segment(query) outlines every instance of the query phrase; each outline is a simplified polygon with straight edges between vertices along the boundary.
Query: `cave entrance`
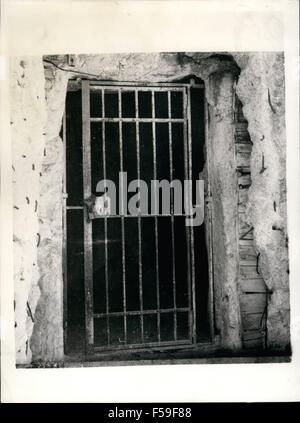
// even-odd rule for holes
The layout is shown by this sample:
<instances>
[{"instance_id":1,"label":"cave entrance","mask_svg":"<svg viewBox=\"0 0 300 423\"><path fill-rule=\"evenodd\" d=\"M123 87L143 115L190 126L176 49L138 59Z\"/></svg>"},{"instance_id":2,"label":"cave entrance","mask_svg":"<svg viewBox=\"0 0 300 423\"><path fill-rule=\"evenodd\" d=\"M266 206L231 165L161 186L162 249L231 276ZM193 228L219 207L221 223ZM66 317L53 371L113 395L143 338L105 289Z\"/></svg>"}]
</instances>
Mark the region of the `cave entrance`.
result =
<instances>
[{"instance_id":1,"label":"cave entrance","mask_svg":"<svg viewBox=\"0 0 300 423\"><path fill-rule=\"evenodd\" d=\"M191 206L196 204L196 181L203 172L205 161L205 119L203 82L195 80L186 82L150 84L114 83L84 80L71 84L67 95L64 131L66 164L65 185L65 264L64 268L65 284L65 350L67 354L84 351L89 356L103 352L168 351L192 348L212 340L211 282L209 275L208 220L206 211L204 225L186 227L184 209L179 213L174 210L174 193L171 189L169 214L161 207L162 197L151 196L150 187L147 196L149 208L142 207L141 182L137 182L137 190L124 195L124 179L120 180L120 172L126 172L126 184L136 181L144 181L149 188L153 180L180 181L193 180L188 202ZM108 189L99 189L100 181L112 181L117 189L115 198L111 198ZM129 208L130 200L136 204L137 212L133 214ZM157 201L156 207L150 211L153 202Z\"/></svg>"}]
</instances>

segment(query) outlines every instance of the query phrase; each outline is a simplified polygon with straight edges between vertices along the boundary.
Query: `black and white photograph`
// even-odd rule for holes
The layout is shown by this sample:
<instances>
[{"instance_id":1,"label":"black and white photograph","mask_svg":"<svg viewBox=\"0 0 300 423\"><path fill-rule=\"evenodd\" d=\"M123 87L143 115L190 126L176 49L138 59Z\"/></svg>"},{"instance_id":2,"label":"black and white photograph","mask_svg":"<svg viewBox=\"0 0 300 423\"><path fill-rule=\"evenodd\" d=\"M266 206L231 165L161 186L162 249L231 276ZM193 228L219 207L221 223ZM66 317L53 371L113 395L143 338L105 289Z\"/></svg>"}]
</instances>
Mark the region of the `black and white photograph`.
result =
<instances>
[{"instance_id":1,"label":"black and white photograph","mask_svg":"<svg viewBox=\"0 0 300 423\"><path fill-rule=\"evenodd\" d=\"M9 118L12 236L12 280L4 282L14 287L12 304L14 351L10 350L17 372L46 369L50 372L92 368L149 368L158 372L166 365L183 366L183 370L216 365L290 365L294 353L291 337L291 327L298 333L297 318L291 325L290 239L293 230L288 219L287 144L287 57L284 49L201 49L201 42L198 49L138 50L104 52L86 49L78 51L57 48L57 53L46 49L40 54L12 54L7 71L9 105L7 114ZM278 20L274 17L271 29L277 28Z\"/></svg>"},{"instance_id":2,"label":"black and white photograph","mask_svg":"<svg viewBox=\"0 0 300 423\"><path fill-rule=\"evenodd\" d=\"M286 227L284 91L284 53L207 53L181 53L47 56L17 60L12 71L12 90L25 97L24 104L15 103L10 127L20 134L13 146L14 213L16 352L17 364L59 365L86 361L186 359L190 362L205 357L280 355L288 358L290 353L289 320L288 237ZM32 132L31 125L42 139L36 147L24 142L24 131ZM32 108L26 105L39 90ZM29 234L23 229L32 228L35 223L37 230ZM27 176L30 182L24 190L24 180ZM47 116L42 115L42 103ZM157 181L157 190L152 189Z\"/></svg>"}]
</instances>

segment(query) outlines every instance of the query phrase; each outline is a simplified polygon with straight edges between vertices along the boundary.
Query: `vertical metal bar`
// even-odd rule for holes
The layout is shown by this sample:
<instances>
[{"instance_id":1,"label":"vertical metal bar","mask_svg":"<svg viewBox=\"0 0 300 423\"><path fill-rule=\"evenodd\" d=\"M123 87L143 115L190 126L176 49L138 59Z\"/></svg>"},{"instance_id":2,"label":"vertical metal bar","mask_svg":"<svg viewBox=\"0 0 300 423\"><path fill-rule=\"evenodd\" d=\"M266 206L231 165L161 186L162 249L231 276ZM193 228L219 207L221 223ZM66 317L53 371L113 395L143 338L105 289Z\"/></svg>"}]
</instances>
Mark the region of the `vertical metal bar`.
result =
<instances>
[{"instance_id":1,"label":"vertical metal bar","mask_svg":"<svg viewBox=\"0 0 300 423\"><path fill-rule=\"evenodd\" d=\"M189 186L189 211L190 217L192 210L192 199L193 201L192 194L192 140L191 117L191 100L190 87L187 88L188 100L187 98L188 104L188 110L187 108L188 114L187 118L188 120L188 158L189 162L188 164L190 185ZM194 226L190 226L190 238L191 246L190 244L191 252L191 272L192 294L192 302L193 324L192 331L193 341L196 342L196 309L195 286L195 266L194 243Z\"/></svg>"},{"instance_id":2,"label":"vertical metal bar","mask_svg":"<svg viewBox=\"0 0 300 423\"><path fill-rule=\"evenodd\" d=\"M160 318L160 303L159 280L159 266L158 243L158 232L157 211L158 213L157 206L157 199L155 194L154 196L154 202L155 214L154 218L155 224L155 248L156 266L155 264L156 270L156 287L157 309L157 320L158 340L160 343L161 339ZM154 180L157 181L157 175L156 152L156 137L155 114L155 103L154 92L152 89L151 93L152 113L152 126L153 148L153 164Z\"/></svg>"},{"instance_id":3,"label":"vertical metal bar","mask_svg":"<svg viewBox=\"0 0 300 423\"><path fill-rule=\"evenodd\" d=\"M206 177L207 181L207 193L208 201L206 201L206 222L207 240L209 274L209 289L208 298L209 315L210 331L211 341L213 341L214 335L214 317L213 294L213 235L212 212L211 194L210 179L210 161L211 159L209 151L209 117L208 106L204 90L203 89L203 94L205 121L205 143L206 147L205 149L206 153L207 173Z\"/></svg>"},{"instance_id":4,"label":"vertical metal bar","mask_svg":"<svg viewBox=\"0 0 300 423\"><path fill-rule=\"evenodd\" d=\"M85 296L85 315L86 337L86 353L89 354L93 352L94 344L94 333L93 310L93 268L92 245L92 224L88 222L87 210L85 207L84 212L84 274ZM90 96L89 81L83 79L82 84L82 129L83 173L83 188L84 198L90 197L91 193L91 156L90 133Z\"/></svg>"},{"instance_id":5,"label":"vertical metal bar","mask_svg":"<svg viewBox=\"0 0 300 423\"><path fill-rule=\"evenodd\" d=\"M174 340L177 341L177 322L176 299L176 286L175 263L175 247L174 224L174 200L172 191L170 191L171 208L170 212L171 216L171 228L172 250L172 272L173 294L173 302L174 312L173 316L174 322ZM169 166L170 184L173 180L173 163L172 140L172 124L170 120L168 124L169 146ZM171 119L171 92L169 89L167 93L168 95L168 118Z\"/></svg>"},{"instance_id":6,"label":"vertical metal bar","mask_svg":"<svg viewBox=\"0 0 300 423\"><path fill-rule=\"evenodd\" d=\"M67 305L68 307L67 296L67 283L68 279L67 270L67 202L66 179L66 120L66 109L63 116L62 133L64 157L64 165L63 188L63 258L62 256L63 264L63 312L64 344L64 350L67 354L67 335L68 323L67 318L68 312Z\"/></svg>"},{"instance_id":7,"label":"vertical metal bar","mask_svg":"<svg viewBox=\"0 0 300 423\"><path fill-rule=\"evenodd\" d=\"M139 266L139 293L140 309L141 313L140 317L141 329L141 334L142 344L144 341L144 333L143 310L143 297L142 274L142 255L141 232L141 216L140 209L141 205L140 203L141 199L140 192L140 147L139 126L139 122L136 122L136 143L137 165L137 176L139 192L138 198L139 204L138 227L138 244ZM135 89L135 113L137 119L139 115L138 108L138 91L139 90Z\"/></svg>"},{"instance_id":8,"label":"vertical metal bar","mask_svg":"<svg viewBox=\"0 0 300 423\"><path fill-rule=\"evenodd\" d=\"M105 259L105 279L106 301L106 316L107 338L107 344L110 345L110 328L109 315L108 317L109 311L109 300L108 277L108 253L107 230L107 217L105 214L104 219L104 237ZM102 141L103 163L103 177L106 181L106 160L105 137L105 122L102 122ZM105 117L105 102L104 87L101 91L102 101L102 117Z\"/></svg>"},{"instance_id":9,"label":"vertical metal bar","mask_svg":"<svg viewBox=\"0 0 300 423\"><path fill-rule=\"evenodd\" d=\"M190 246L191 240L190 233L190 229L187 225L186 227L187 253L187 271L188 293L188 303L190 311L189 314L189 336L191 340L193 337L193 316L192 303L191 280L191 265ZM188 104L187 97L187 93L184 89L183 98L183 105L184 127L184 162L185 176L185 180L188 180L188 163L189 165L188 156L188 137L187 112ZM185 215L189 214L190 208L190 192L185 190L184 189L185 211Z\"/></svg>"},{"instance_id":10,"label":"vertical metal bar","mask_svg":"<svg viewBox=\"0 0 300 423\"><path fill-rule=\"evenodd\" d=\"M124 337L125 345L127 342L127 326L126 303L126 276L125 253L125 238L124 215L124 202L123 189L124 191L123 182L123 178L121 178L120 184L121 186L119 188L121 193L120 200L121 222L122 251L122 274L123 296L123 301L124 323ZM123 172L123 148L122 119L121 121L122 115L122 89L118 87L118 95L119 121L119 131L120 153L120 172Z\"/></svg>"}]
</instances>

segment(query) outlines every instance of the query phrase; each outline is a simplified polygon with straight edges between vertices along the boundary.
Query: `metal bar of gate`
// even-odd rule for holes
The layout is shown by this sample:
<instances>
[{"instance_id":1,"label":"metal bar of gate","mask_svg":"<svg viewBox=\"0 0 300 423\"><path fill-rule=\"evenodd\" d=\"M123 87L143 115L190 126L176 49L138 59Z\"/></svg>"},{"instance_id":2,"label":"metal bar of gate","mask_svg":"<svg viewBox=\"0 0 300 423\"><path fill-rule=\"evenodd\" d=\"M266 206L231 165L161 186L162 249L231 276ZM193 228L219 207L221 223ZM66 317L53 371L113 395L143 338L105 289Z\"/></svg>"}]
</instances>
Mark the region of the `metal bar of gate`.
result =
<instances>
[{"instance_id":1,"label":"metal bar of gate","mask_svg":"<svg viewBox=\"0 0 300 423\"><path fill-rule=\"evenodd\" d=\"M112 316L123 316L124 314L129 315L137 315L144 314L144 315L148 314L167 313L174 313L175 311L186 312L190 310L190 308L188 307L178 307L179 308L158 309L160 310L151 309L153 310L134 311L118 312L113 312L109 313L111 317ZM107 316L106 315L106 313L97 313L93 316L98 318Z\"/></svg>"},{"instance_id":2,"label":"metal bar of gate","mask_svg":"<svg viewBox=\"0 0 300 423\"><path fill-rule=\"evenodd\" d=\"M67 206L66 209L69 210L82 210L83 208L83 206ZM153 217L153 214L140 214L141 219L142 218L149 217ZM170 213L161 213L160 216L165 217L170 217L173 215ZM125 213L125 217L128 218L137 218L137 216L133 214L132 215L128 214L126 215ZM110 219L115 218L120 218L120 216L118 215L110 215L109 217ZM93 220L102 219L103 219L103 216L94 216ZM183 217L187 215L183 214L177 214L174 216L179 217Z\"/></svg>"},{"instance_id":3,"label":"metal bar of gate","mask_svg":"<svg viewBox=\"0 0 300 423\"><path fill-rule=\"evenodd\" d=\"M191 308L192 295L191 288L191 271L190 248L190 240L191 242L190 234L190 230L188 226L185 226L186 231L187 249L187 272L188 294L189 316L189 335L192 339L192 334L193 316ZM184 164L185 180L189 180L189 174L188 167L189 169L188 146L188 138L189 134L186 119L184 121ZM184 189L184 194L185 212L186 216L188 215L190 206L190 199L189 190ZM187 100L187 93L185 89L183 96L184 99L183 104L183 116L186 118L188 105Z\"/></svg>"},{"instance_id":4,"label":"metal bar of gate","mask_svg":"<svg viewBox=\"0 0 300 423\"><path fill-rule=\"evenodd\" d=\"M191 341L185 340L176 341L175 345L174 341L163 341L158 343L156 342L146 342L142 344L136 344L118 345L114 345L113 350L107 347L94 347L95 352L107 352L111 354L114 350L115 352L119 351L126 352L124 351L136 352L140 352L145 351L145 348L156 348L159 352L163 348L164 350L169 349L181 349L186 348L190 349L195 347L195 344L192 344Z\"/></svg>"},{"instance_id":5,"label":"metal bar of gate","mask_svg":"<svg viewBox=\"0 0 300 423\"><path fill-rule=\"evenodd\" d=\"M94 117L90 118L91 122L111 122L116 123L120 121L128 123L142 122L145 123L151 123L153 120L158 123L167 123L173 121L171 122L177 123L181 123L185 120L184 119L178 118L172 118L174 119L168 118L154 118L156 119L148 118L138 118L107 117Z\"/></svg>"},{"instance_id":6,"label":"metal bar of gate","mask_svg":"<svg viewBox=\"0 0 300 423\"><path fill-rule=\"evenodd\" d=\"M154 204L155 214L154 218L155 226L155 256L156 284L156 288L157 310L158 310L157 317L157 322L158 340L160 343L161 339L160 320L160 315L159 311L160 307L160 303L159 280L159 267L158 244L158 232L157 211L158 213L157 206L157 197L155 193L154 198ZM156 137L155 114L155 101L154 92L152 89L151 94L152 116L152 130L153 152L153 170L154 180L157 181L156 146Z\"/></svg>"},{"instance_id":7,"label":"metal bar of gate","mask_svg":"<svg viewBox=\"0 0 300 423\"><path fill-rule=\"evenodd\" d=\"M173 82L169 83L146 83L141 82L137 85L136 83L126 82L113 82L113 84L106 81L91 81L91 88L94 90L98 90L105 86L105 90L116 90L121 85L123 90L132 91L133 87L138 89L140 91L149 91L150 88L153 92L163 91L167 91L169 88L173 91L182 91L182 87L188 87L190 84L179 83L177 84ZM199 84L196 84L198 87L203 85Z\"/></svg>"},{"instance_id":8,"label":"metal bar of gate","mask_svg":"<svg viewBox=\"0 0 300 423\"><path fill-rule=\"evenodd\" d=\"M190 87L187 87L187 102L188 106L187 110L188 130L188 152L189 162L188 166L189 172L189 179L190 183L189 188L189 214L191 217L192 207L193 207L192 203L193 199L192 194L192 141L191 116L191 94ZM195 342L196 338L196 313L195 290L195 266L194 243L194 226L190 226L190 238L191 260L191 281L192 305L191 303L192 309L192 313L193 317L192 322L192 338Z\"/></svg>"},{"instance_id":9,"label":"metal bar of gate","mask_svg":"<svg viewBox=\"0 0 300 423\"><path fill-rule=\"evenodd\" d=\"M106 324L107 340L107 344L110 345L110 333L109 310L109 298L108 275L108 256L107 233L107 217L105 214L104 219L104 237L105 259L105 281L106 303ZM102 126L102 143L103 165L103 177L106 181L106 156L105 133L105 124L103 121ZM101 92L102 100L102 116L105 116L105 92L103 87Z\"/></svg>"},{"instance_id":10,"label":"metal bar of gate","mask_svg":"<svg viewBox=\"0 0 300 423\"><path fill-rule=\"evenodd\" d=\"M93 300L93 267L92 244L92 225L88 222L87 209L84 207L84 276L85 298L85 315L86 337L86 351L89 355L93 350L94 344ZM91 194L91 156L90 133L90 100L89 81L84 80L82 83L82 154L83 176L83 188L84 198L88 198Z\"/></svg>"},{"instance_id":11,"label":"metal bar of gate","mask_svg":"<svg viewBox=\"0 0 300 423\"><path fill-rule=\"evenodd\" d=\"M141 225L140 206L141 208L140 200L141 202L140 189L140 146L139 125L138 118L139 114L138 91L139 90L135 89L135 104L136 126L136 143L137 165L137 178L139 191L138 196L139 207L138 222L138 254L139 260L138 264L139 268L138 270L139 276L139 291L140 311L141 337L143 343L144 341L144 331L143 308L143 297L142 274L142 254Z\"/></svg>"},{"instance_id":12,"label":"metal bar of gate","mask_svg":"<svg viewBox=\"0 0 300 423\"><path fill-rule=\"evenodd\" d=\"M124 214L124 197L123 176L120 182L120 189L121 195L119 196L120 200L121 220L122 256L122 276L123 298L124 324L124 339L125 345L127 342L127 328L126 305L126 274L125 251L125 237ZM119 119L120 117L119 124L119 132L120 154L120 172L123 172L123 144L122 121L122 89L118 87L118 97Z\"/></svg>"},{"instance_id":13,"label":"metal bar of gate","mask_svg":"<svg viewBox=\"0 0 300 423\"><path fill-rule=\"evenodd\" d=\"M113 354L111 353L121 351L124 352L128 351L133 352L142 352L146 351L149 352L148 348L152 348L158 351L164 350L165 351L168 349L174 350L175 349L188 349L195 348L195 344L192 344L191 341L180 340L176 342L176 344L172 341L163 341L159 343L155 342L146 342L142 344L141 343L137 344L118 345L114 345L113 350L107 347L94 347L95 352Z\"/></svg>"},{"instance_id":14,"label":"metal bar of gate","mask_svg":"<svg viewBox=\"0 0 300 423\"><path fill-rule=\"evenodd\" d=\"M173 294L173 299L174 311L173 315L174 325L174 340L177 341L177 323L176 300L176 286L175 263L175 247L174 224L174 199L173 195L174 191L170 190L170 200L171 228L172 255L172 272ZM173 162L172 139L172 125L170 120L168 124L169 148L169 168L170 184L173 180ZM171 120L171 91L168 91L168 116Z\"/></svg>"}]
</instances>

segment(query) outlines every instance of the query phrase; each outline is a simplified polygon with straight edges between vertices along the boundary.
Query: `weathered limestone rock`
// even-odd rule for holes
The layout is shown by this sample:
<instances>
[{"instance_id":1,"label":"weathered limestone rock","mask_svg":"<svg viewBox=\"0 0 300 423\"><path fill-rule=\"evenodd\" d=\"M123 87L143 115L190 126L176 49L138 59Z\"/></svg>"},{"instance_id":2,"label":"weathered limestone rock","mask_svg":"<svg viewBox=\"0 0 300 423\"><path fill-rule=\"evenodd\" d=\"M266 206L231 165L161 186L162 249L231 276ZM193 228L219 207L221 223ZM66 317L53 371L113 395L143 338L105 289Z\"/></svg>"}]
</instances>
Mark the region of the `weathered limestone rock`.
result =
<instances>
[{"instance_id":1,"label":"weathered limestone rock","mask_svg":"<svg viewBox=\"0 0 300 423\"><path fill-rule=\"evenodd\" d=\"M59 136L64 111L68 77L68 73L56 69L53 77L46 85L47 119L47 123L45 128L46 140L43 157L42 168L42 173L40 181L40 198L39 223L40 241L38 251L38 263L40 275L39 286L41 293L37 306L35 317L36 321L31 339L31 345L34 361L40 360L47 361L59 360L63 358L63 301L62 244L63 234L62 230L63 178L64 169L62 140Z\"/></svg>"},{"instance_id":2,"label":"weathered limestone rock","mask_svg":"<svg viewBox=\"0 0 300 423\"><path fill-rule=\"evenodd\" d=\"M74 66L71 71L86 72L87 76L78 74L79 77L90 78L97 77L102 80L121 81L128 81L134 82L138 81L161 82L171 81L192 75L196 75L204 80L208 79L210 74L216 72L235 72L239 69L230 55L222 55L207 53L155 53L151 54L133 53L127 54L77 55L74 59ZM58 59L63 61L63 58Z\"/></svg>"},{"instance_id":3,"label":"weathered limestone rock","mask_svg":"<svg viewBox=\"0 0 300 423\"><path fill-rule=\"evenodd\" d=\"M267 344L270 349L285 349L289 344L289 305L287 231L286 216L286 155L284 58L282 53L250 53L246 59L244 54L234 54L235 59L241 68L241 72L237 86L237 93L243 104L243 112L249 123L248 129L253 145L251 160L251 173L252 183L249 193L247 212L248 223L254 227L254 240L259 259L259 267L268 288L269 296L267 315Z\"/></svg>"},{"instance_id":4,"label":"weathered limestone rock","mask_svg":"<svg viewBox=\"0 0 300 423\"><path fill-rule=\"evenodd\" d=\"M12 143L12 171L14 215L14 261L15 307L16 361L21 364L31 363L31 352L29 342L32 333L35 310L40 293L37 285L39 272L37 262L37 247L39 227L38 216L40 192L39 179L43 154L44 138L43 133L46 120L44 90L44 71L41 58L27 58L12 58L10 65L10 96Z\"/></svg>"}]
</instances>

